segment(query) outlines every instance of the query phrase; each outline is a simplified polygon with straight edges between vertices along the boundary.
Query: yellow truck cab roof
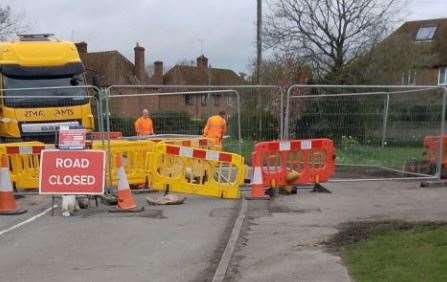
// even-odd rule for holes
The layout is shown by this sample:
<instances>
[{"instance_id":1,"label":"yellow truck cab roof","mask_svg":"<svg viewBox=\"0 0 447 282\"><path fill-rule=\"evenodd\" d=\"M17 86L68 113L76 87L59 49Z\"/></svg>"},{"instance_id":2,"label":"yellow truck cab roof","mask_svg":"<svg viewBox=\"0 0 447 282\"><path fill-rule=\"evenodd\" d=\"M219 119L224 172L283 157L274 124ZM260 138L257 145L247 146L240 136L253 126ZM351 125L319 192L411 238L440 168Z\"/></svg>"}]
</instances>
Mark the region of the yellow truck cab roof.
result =
<instances>
[{"instance_id":1,"label":"yellow truck cab roof","mask_svg":"<svg viewBox=\"0 0 447 282\"><path fill-rule=\"evenodd\" d=\"M72 42L64 41L30 41L24 41L16 40L18 41L0 42L0 65L17 65L25 67L54 66L60 66L72 63L81 63L79 55L75 46Z\"/></svg>"}]
</instances>

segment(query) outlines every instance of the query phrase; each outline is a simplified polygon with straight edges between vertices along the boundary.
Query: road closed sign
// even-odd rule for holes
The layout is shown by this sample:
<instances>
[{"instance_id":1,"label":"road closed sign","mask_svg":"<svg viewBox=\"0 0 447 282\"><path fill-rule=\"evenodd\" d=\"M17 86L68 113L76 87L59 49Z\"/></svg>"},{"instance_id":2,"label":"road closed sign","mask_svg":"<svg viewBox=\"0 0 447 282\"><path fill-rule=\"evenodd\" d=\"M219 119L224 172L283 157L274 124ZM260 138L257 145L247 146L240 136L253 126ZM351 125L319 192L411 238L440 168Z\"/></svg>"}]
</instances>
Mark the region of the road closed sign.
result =
<instances>
[{"instance_id":1,"label":"road closed sign","mask_svg":"<svg viewBox=\"0 0 447 282\"><path fill-rule=\"evenodd\" d=\"M104 193L105 169L105 152L98 150L90 150L86 151L76 150L67 151L63 150L43 150L41 154L39 192L41 194L86 194L95 195Z\"/></svg>"}]
</instances>

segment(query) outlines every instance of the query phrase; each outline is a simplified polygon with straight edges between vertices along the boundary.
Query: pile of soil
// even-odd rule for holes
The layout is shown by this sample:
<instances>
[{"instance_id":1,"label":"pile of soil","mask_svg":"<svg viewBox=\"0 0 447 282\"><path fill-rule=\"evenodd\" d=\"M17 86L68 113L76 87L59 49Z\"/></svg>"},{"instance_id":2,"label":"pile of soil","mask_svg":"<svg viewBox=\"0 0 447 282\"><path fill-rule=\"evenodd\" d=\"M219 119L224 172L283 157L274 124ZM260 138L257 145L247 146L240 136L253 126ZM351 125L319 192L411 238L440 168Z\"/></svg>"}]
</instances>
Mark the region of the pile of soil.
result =
<instances>
[{"instance_id":1,"label":"pile of soil","mask_svg":"<svg viewBox=\"0 0 447 282\"><path fill-rule=\"evenodd\" d=\"M339 251L342 247L364 241L378 233L386 231L398 231L411 230L420 227L431 229L435 229L442 226L447 226L447 222L408 222L395 220L397 221L364 222L351 222L340 225L340 231L322 244L335 251Z\"/></svg>"}]
</instances>

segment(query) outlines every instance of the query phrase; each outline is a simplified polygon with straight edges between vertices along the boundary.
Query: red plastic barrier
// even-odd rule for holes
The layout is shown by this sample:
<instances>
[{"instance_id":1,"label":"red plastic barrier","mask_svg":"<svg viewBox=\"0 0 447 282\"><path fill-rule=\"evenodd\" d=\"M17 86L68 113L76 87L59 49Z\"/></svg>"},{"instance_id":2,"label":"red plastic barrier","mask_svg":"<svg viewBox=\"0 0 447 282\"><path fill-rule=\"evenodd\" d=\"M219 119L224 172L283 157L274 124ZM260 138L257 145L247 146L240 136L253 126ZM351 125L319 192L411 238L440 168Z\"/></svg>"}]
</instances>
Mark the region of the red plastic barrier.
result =
<instances>
[{"instance_id":1,"label":"red plastic barrier","mask_svg":"<svg viewBox=\"0 0 447 282\"><path fill-rule=\"evenodd\" d=\"M273 141L256 143L253 154L261 161L262 176L264 185L270 187L276 187L288 185L302 185L326 182L335 173L334 148L332 140L328 139L311 139L307 140ZM290 172L296 173L297 177L293 180L287 179Z\"/></svg>"},{"instance_id":2,"label":"red plastic barrier","mask_svg":"<svg viewBox=\"0 0 447 282\"><path fill-rule=\"evenodd\" d=\"M439 158L439 146L440 148L439 140L439 136L426 136L424 139L424 144L426 155L425 154L426 161L433 162L437 162ZM447 135L443 135L443 146L442 163L443 165L447 165Z\"/></svg>"}]
</instances>

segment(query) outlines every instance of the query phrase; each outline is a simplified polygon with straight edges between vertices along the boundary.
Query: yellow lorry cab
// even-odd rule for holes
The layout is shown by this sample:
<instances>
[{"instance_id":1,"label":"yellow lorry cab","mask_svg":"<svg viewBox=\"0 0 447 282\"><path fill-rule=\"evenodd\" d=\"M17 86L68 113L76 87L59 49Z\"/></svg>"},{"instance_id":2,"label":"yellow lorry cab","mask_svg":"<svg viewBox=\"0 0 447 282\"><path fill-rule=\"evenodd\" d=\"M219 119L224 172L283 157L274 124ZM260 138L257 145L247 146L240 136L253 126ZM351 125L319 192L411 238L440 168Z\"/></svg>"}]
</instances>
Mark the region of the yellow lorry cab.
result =
<instances>
[{"instance_id":1,"label":"yellow lorry cab","mask_svg":"<svg viewBox=\"0 0 447 282\"><path fill-rule=\"evenodd\" d=\"M45 140L54 136L54 132L62 126L81 126L89 130L94 129L94 120L89 95L89 89L85 87L85 70L75 46L72 42L62 41L52 39L52 34L24 34L19 36L18 41L0 42L0 139L26 139Z\"/></svg>"}]
</instances>

